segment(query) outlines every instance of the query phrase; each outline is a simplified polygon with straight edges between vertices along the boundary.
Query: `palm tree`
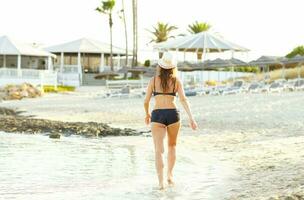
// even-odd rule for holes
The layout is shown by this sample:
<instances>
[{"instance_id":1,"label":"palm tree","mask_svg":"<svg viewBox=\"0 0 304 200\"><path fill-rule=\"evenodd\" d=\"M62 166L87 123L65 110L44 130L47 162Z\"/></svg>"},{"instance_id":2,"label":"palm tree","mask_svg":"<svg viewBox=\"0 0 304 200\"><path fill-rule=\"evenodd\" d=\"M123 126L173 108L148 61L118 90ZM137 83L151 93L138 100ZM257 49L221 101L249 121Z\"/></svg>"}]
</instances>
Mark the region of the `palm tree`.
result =
<instances>
[{"instance_id":1,"label":"palm tree","mask_svg":"<svg viewBox=\"0 0 304 200\"><path fill-rule=\"evenodd\" d=\"M105 0L107 1L102 1L100 6L95 9L97 11L102 14L108 15L109 19L110 35L110 63L111 71L114 71L113 60L113 52L112 35L112 29L113 23L112 16L112 12L115 5L115 0Z\"/></svg>"},{"instance_id":2,"label":"palm tree","mask_svg":"<svg viewBox=\"0 0 304 200\"><path fill-rule=\"evenodd\" d=\"M126 55L125 66L128 66L128 42L127 27L126 20L125 11L124 0L122 0L122 10L121 8L120 13L123 14L119 16L123 21L124 26L125 38L125 49L126 47L125 53Z\"/></svg>"},{"instance_id":3,"label":"palm tree","mask_svg":"<svg viewBox=\"0 0 304 200\"><path fill-rule=\"evenodd\" d=\"M170 25L167 23L158 22L156 26L153 26L153 31L148 30L149 32L153 34L153 36L154 36L150 42L150 43L153 42L158 43L166 41L170 38L174 38L175 37L171 35L171 32L177 29L177 27L175 26ZM159 52L159 58L163 57L162 56L162 52Z\"/></svg>"},{"instance_id":4,"label":"palm tree","mask_svg":"<svg viewBox=\"0 0 304 200\"><path fill-rule=\"evenodd\" d=\"M195 21L193 24L188 25L188 31L192 34L196 34L202 32L208 31L211 27L210 23L209 25L208 23ZM199 52L197 54L197 59L200 60L202 59L202 54L203 53Z\"/></svg>"},{"instance_id":5,"label":"palm tree","mask_svg":"<svg viewBox=\"0 0 304 200\"><path fill-rule=\"evenodd\" d=\"M208 23L195 21L193 24L188 25L188 29L189 27L188 31L192 34L200 33L201 32L208 31L211 27L210 23L209 25Z\"/></svg>"},{"instance_id":6,"label":"palm tree","mask_svg":"<svg viewBox=\"0 0 304 200\"><path fill-rule=\"evenodd\" d=\"M132 67L137 65L137 60L138 44L138 26L137 9L137 0L132 0L132 4L133 18L133 52L132 63Z\"/></svg>"}]
</instances>

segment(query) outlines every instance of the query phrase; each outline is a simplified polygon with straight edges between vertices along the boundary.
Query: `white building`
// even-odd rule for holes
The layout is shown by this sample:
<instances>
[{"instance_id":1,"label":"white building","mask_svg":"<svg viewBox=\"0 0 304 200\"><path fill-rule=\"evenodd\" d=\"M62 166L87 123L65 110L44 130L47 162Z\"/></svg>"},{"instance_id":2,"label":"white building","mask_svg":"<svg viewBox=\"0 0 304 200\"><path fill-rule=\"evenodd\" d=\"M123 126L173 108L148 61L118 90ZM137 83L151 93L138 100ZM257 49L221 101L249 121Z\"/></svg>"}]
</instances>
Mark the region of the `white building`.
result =
<instances>
[{"instance_id":1,"label":"white building","mask_svg":"<svg viewBox=\"0 0 304 200\"><path fill-rule=\"evenodd\" d=\"M26 82L35 85L57 85L57 74L53 70L52 60L56 57L55 55L43 50L36 48L31 45L19 42L10 38L6 36L2 36L0 39L0 86L8 84L18 84Z\"/></svg>"},{"instance_id":2,"label":"white building","mask_svg":"<svg viewBox=\"0 0 304 200\"><path fill-rule=\"evenodd\" d=\"M84 38L82 38L77 40L53 46L45 48L45 50L49 51L57 56L54 63L54 68L58 73L58 78L59 84L76 86L83 85L104 85L106 81L95 79L95 75L96 76L106 68L109 68L110 64L110 45L95 40ZM121 66L125 66L125 49L113 46L113 59L114 69L117 70L121 68Z\"/></svg>"}]
</instances>

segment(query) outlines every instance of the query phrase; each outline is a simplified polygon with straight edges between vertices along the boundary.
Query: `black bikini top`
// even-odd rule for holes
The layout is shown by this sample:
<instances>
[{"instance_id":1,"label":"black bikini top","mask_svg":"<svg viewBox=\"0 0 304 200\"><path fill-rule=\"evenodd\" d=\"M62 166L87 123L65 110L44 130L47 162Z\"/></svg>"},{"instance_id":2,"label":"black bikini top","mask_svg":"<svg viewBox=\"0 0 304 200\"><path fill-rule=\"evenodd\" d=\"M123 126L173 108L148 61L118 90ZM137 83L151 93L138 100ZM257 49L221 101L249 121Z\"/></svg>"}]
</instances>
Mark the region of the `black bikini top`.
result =
<instances>
[{"instance_id":1,"label":"black bikini top","mask_svg":"<svg viewBox=\"0 0 304 200\"><path fill-rule=\"evenodd\" d=\"M171 93L157 92L155 90L155 76L154 79L154 89L153 94L154 96L159 95L167 95L176 96L176 92L174 92L176 79L175 79L174 83L173 92Z\"/></svg>"}]
</instances>

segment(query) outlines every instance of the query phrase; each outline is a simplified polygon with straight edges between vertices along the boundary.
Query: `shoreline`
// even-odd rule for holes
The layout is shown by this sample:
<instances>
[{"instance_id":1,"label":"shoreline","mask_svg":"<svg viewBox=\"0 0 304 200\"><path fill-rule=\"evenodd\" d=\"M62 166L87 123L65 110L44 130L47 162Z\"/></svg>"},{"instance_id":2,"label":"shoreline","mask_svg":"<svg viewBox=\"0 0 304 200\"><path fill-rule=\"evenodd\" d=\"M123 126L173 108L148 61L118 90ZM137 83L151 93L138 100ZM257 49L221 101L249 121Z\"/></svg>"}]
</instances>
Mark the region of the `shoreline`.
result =
<instances>
[{"instance_id":1,"label":"shoreline","mask_svg":"<svg viewBox=\"0 0 304 200\"><path fill-rule=\"evenodd\" d=\"M303 92L279 94L254 94L222 96L189 97L194 112L194 116L197 120L200 128L198 132L194 133L188 127L188 120L185 112L181 110L182 125L178 148L184 148L192 152L201 152L215 156L215 159L223 164L232 164L232 168L237 171L236 176L229 177L234 185L227 185L232 188L229 192L231 199L262 199L267 200L304 199L304 134L304 112L302 112ZM33 119L42 119L64 123L76 123L80 121L86 123L93 122L97 123L101 121L111 125L118 125L122 127L131 127L137 130L147 130L142 120L144 116L142 105L142 99L103 99L92 93L88 95L65 94L61 95L47 95L41 98L18 101L4 102L1 106L6 108L24 111L19 115Z\"/></svg>"},{"instance_id":2,"label":"shoreline","mask_svg":"<svg viewBox=\"0 0 304 200\"><path fill-rule=\"evenodd\" d=\"M15 110L3 107L0 107L0 131L9 133L42 134L44 133L48 136L52 134L58 134L66 136L74 135L78 135L86 137L94 137L117 136L134 136L141 135L142 133L130 128L114 128L105 123L89 122L67 122L51 120L45 119L33 118L29 116L23 116L19 114L24 112L15 111Z\"/></svg>"}]
</instances>

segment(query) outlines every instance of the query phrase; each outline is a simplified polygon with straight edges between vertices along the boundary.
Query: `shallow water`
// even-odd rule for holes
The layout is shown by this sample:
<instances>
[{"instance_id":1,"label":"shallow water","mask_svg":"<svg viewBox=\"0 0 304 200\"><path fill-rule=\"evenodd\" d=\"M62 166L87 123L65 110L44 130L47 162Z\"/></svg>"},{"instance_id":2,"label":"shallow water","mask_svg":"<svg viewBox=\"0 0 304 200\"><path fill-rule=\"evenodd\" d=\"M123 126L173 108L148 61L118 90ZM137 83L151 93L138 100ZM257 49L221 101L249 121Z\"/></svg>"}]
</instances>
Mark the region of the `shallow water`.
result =
<instances>
[{"instance_id":1,"label":"shallow water","mask_svg":"<svg viewBox=\"0 0 304 200\"><path fill-rule=\"evenodd\" d=\"M168 187L163 191L157 191L157 180L154 167L154 157L151 137L138 136L134 137L110 137L99 139L88 139L74 136L63 137L59 140L54 140L42 135L29 135L0 133L0 193L1 199L30 199L34 200L53 199L91 199L164 199L224 199L229 192L227 187L231 177L235 176L234 168L226 163L220 163L216 158L201 151L192 151L190 146L181 144L178 150L178 159L175 170L176 182L175 187ZM187 136L183 137L188 140Z\"/></svg>"},{"instance_id":2,"label":"shallow water","mask_svg":"<svg viewBox=\"0 0 304 200\"><path fill-rule=\"evenodd\" d=\"M112 137L89 139L78 137L63 137L59 140L52 140L42 135L29 135L0 133L0 199L90 199L210 199L214 200L231 199L262 199L280 192L300 182L290 180L303 180L300 176L303 172L303 153L304 113L304 92L291 92L275 94L244 94L240 95L189 97L194 115L199 125L199 131L195 133L189 131L187 116L181 106L182 128L177 147L177 163L175 169L176 186L159 192L156 188L157 179L154 167L154 159L152 138L140 136L134 137ZM142 106L142 99L102 99L97 97L73 96L66 95L65 97L49 96L39 99L29 99L22 101L16 101L4 102L4 106L21 108L38 117L71 121L86 121L109 122L116 126L144 129L148 129L143 122L144 114ZM265 169L269 169L264 174L260 171ZM270 171L268 166L276 166Z\"/></svg>"}]
</instances>

